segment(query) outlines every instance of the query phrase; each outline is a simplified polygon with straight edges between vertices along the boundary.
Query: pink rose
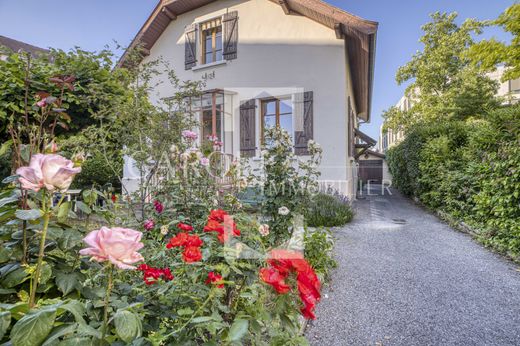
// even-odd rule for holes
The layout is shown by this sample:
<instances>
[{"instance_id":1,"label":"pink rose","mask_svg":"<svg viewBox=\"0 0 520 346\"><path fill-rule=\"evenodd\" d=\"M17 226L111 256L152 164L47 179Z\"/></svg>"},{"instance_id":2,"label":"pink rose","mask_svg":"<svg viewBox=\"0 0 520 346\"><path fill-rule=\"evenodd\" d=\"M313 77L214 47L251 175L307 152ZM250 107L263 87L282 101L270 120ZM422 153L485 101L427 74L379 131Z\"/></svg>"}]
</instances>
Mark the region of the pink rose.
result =
<instances>
[{"instance_id":1,"label":"pink rose","mask_svg":"<svg viewBox=\"0 0 520 346\"><path fill-rule=\"evenodd\" d=\"M189 130L185 130L183 131L182 132L182 136L186 139L196 140L198 137L197 133L194 132Z\"/></svg>"},{"instance_id":2,"label":"pink rose","mask_svg":"<svg viewBox=\"0 0 520 346\"><path fill-rule=\"evenodd\" d=\"M142 233L131 229L121 228L112 228L102 227L101 229L90 232L83 240L90 247L80 250L80 255L91 256L91 259L100 262L109 261L121 269L135 269L134 263L144 260L143 256L138 252L144 245L141 241Z\"/></svg>"},{"instance_id":3,"label":"pink rose","mask_svg":"<svg viewBox=\"0 0 520 346\"><path fill-rule=\"evenodd\" d=\"M155 226L155 224L153 220L151 219L149 219L144 222L143 227L148 231L152 230Z\"/></svg>"},{"instance_id":4,"label":"pink rose","mask_svg":"<svg viewBox=\"0 0 520 346\"><path fill-rule=\"evenodd\" d=\"M36 103L37 106L41 108L41 107L45 107L47 105L47 101L46 103L47 99L45 98L42 99Z\"/></svg>"},{"instance_id":5,"label":"pink rose","mask_svg":"<svg viewBox=\"0 0 520 346\"><path fill-rule=\"evenodd\" d=\"M81 172L81 167L75 167L73 162L57 154L50 154L46 155L42 154L36 154L31 157L29 165L17 169L16 174L20 175L19 180L23 189L38 191L43 187L50 191L58 190L63 191L67 190L71 184L75 175Z\"/></svg>"},{"instance_id":6,"label":"pink rose","mask_svg":"<svg viewBox=\"0 0 520 346\"><path fill-rule=\"evenodd\" d=\"M203 166L209 166L210 162L210 160L208 158L204 157L200 159L200 164Z\"/></svg>"}]
</instances>

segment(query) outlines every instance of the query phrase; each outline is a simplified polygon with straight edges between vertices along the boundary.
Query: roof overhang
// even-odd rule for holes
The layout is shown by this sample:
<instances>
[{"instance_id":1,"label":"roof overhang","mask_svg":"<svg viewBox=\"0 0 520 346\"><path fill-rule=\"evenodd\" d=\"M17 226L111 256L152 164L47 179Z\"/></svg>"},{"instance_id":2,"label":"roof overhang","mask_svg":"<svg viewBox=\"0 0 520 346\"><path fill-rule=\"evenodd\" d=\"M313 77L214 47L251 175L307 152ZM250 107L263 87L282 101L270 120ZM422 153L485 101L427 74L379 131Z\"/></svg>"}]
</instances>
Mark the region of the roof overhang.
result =
<instances>
[{"instance_id":1,"label":"roof overhang","mask_svg":"<svg viewBox=\"0 0 520 346\"><path fill-rule=\"evenodd\" d=\"M361 141L365 143L356 143L355 146L356 149L361 149L354 155L355 159L357 159L371 148L377 144L377 141L361 131L355 127L354 131L355 137L356 137Z\"/></svg>"},{"instance_id":2,"label":"roof overhang","mask_svg":"<svg viewBox=\"0 0 520 346\"><path fill-rule=\"evenodd\" d=\"M375 57L376 37L378 23L361 18L320 0L269 0L280 5L286 15L297 14L305 16L334 30L338 39L344 39L348 56L357 116L361 119L368 122L370 118L370 114ZM118 63L119 67L124 65L130 51L140 45L142 55L147 55L167 26L180 15L211 3L217 0L160 0L150 16L141 28Z\"/></svg>"}]
</instances>

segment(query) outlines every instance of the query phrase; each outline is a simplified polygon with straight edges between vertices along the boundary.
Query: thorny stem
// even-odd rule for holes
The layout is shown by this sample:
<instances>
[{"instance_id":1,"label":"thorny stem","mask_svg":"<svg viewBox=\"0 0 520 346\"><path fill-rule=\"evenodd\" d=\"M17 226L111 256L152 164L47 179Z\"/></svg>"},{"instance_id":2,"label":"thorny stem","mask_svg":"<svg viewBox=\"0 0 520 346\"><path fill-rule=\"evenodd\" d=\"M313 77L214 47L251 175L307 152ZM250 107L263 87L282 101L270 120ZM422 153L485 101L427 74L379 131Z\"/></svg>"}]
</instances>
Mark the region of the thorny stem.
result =
<instances>
[{"instance_id":1,"label":"thorny stem","mask_svg":"<svg viewBox=\"0 0 520 346\"><path fill-rule=\"evenodd\" d=\"M104 316L102 329L101 346L105 340L108 324L108 313L110 296L112 288L113 282L113 268L112 264L108 264L107 268L108 270L108 280L106 292L104 302Z\"/></svg>"},{"instance_id":2,"label":"thorny stem","mask_svg":"<svg viewBox=\"0 0 520 346\"><path fill-rule=\"evenodd\" d=\"M44 191L43 198L43 206L44 210L43 221L43 227L41 235L40 244L36 268L33 276L33 280L30 291L29 308L33 308L35 306L36 294L37 289L42 267L45 248L45 244L48 226L50 218L50 211L48 210L46 194Z\"/></svg>"}]
</instances>

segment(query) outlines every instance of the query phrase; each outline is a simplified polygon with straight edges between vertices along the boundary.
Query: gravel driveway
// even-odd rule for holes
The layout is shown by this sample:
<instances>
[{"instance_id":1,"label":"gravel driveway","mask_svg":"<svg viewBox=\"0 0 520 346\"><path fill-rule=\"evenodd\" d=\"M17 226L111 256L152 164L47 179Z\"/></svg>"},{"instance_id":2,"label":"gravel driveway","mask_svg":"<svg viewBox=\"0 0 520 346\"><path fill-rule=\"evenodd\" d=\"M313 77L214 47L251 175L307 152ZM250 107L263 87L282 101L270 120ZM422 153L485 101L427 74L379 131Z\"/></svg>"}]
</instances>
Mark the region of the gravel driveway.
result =
<instances>
[{"instance_id":1,"label":"gravel driveway","mask_svg":"<svg viewBox=\"0 0 520 346\"><path fill-rule=\"evenodd\" d=\"M336 255L339 265L333 276L333 280L317 308L317 320L308 324L306 335L313 345L520 345L520 274L519 267L484 248L469 237L452 229L432 215L397 193L381 195L380 187L374 186L378 194L356 202L357 217L346 227L336 231Z\"/></svg>"}]
</instances>

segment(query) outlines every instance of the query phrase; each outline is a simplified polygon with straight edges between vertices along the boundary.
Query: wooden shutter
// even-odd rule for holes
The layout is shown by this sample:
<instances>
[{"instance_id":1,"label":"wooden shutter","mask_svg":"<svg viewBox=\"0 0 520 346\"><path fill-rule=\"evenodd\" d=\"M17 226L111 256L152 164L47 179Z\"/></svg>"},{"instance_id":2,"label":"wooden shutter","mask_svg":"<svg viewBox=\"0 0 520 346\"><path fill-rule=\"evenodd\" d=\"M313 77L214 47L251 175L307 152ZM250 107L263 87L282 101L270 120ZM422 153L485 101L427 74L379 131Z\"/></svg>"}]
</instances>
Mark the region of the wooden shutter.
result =
<instances>
[{"instance_id":1,"label":"wooden shutter","mask_svg":"<svg viewBox=\"0 0 520 346\"><path fill-rule=\"evenodd\" d=\"M238 11L235 11L224 14L223 19L223 56L225 60L232 60L237 58L238 34Z\"/></svg>"},{"instance_id":2,"label":"wooden shutter","mask_svg":"<svg viewBox=\"0 0 520 346\"><path fill-rule=\"evenodd\" d=\"M308 141L313 139L313 91L303 92L303 131L295 131L295 155L308 155Z\"/></svg>"},{"instance_id":3,"label":"wooden shutter","mask_svg":"<svg viewBox=\"0 0 520 346\"><path fill-rule=\"evenodd\" d=\"M255 124L256 102L254 99L252 99L242 103L240 107L240 149L242 157L254 157L256 153L256 128Z\"/></svg>"},{"instance_id":4,"label":"wooden shutter","mask_svg":"<svg viewBox=\"0 0 520 346\"><path fill-rule=\"evenodd\" d=\"M195 66L197 62L196 53L196 46L197 28L195 24L193 24L186 27L185 32L185 69L188 70Z\"/></svg>"}]
</instances>

